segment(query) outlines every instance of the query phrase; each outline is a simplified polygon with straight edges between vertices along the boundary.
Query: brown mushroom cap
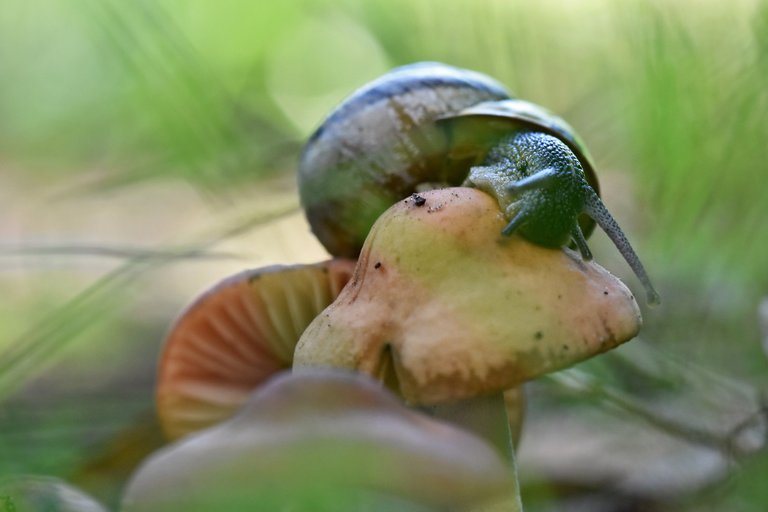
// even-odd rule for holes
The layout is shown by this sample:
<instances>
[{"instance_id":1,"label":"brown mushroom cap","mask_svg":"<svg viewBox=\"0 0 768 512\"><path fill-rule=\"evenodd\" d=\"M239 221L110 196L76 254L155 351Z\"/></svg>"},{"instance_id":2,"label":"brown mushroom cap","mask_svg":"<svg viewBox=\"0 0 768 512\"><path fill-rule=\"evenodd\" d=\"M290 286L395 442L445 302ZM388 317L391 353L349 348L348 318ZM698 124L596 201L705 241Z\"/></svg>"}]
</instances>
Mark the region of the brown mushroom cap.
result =
<instances>
[{"instance_id":1,"label":"brown mushroom cap","mask_svg":"<svg viewBox=\"0 0 768 512\"><path fill-rule=\"evenodd\" d=\"M433 505L454 509L506 495L514 484L513 472L492 447L476 436L408 409L374 381L362 374L325 369L306 369L301 372L277 376L258 389L235 417L208 429L186 437L152 455L135 474L124 493L123 512L222 510L319 510L383 510L372 505L389 504L388 510L432 510Z\"/></svg>"},{"instance_id":2,"label":"brown mushroom cap","mask_svg":"<svg viewBox=\"0 0 768 512\"><path fill-rule=\"evenodd\" d=\"M352 279L335 302L313 321L298 341L294 366L333 366L358 370L373 375L399 391L411 403L430 404L501 392L525 381L572 364L612 348L634 337L641 324L639 309L630 291L616 278L594 262L585 262L572 250L543 248L515 236L505 238L500 234L506 222L495 200L483 192L467 188L451 188L427 192L396 204L380 217L368 236Z\"/></svg>"},{"instance_id":3,"label":"brown mushroom cap","mask_svg":"<svg viewBox=\"0 0 768 512\"><path fill-rule=\"evenodd\" d=\"M291 366L295 345L306 326L328 305L333 301L350 277L354 264L352 260L337 259L311 265L277 266L245 271L224 280L205 293L184 312L170 331L160 360L156 398L158 412L163 429L171 439L211 425L231 416L258 385L277 372Z\"/></svg>"}]
</instances>

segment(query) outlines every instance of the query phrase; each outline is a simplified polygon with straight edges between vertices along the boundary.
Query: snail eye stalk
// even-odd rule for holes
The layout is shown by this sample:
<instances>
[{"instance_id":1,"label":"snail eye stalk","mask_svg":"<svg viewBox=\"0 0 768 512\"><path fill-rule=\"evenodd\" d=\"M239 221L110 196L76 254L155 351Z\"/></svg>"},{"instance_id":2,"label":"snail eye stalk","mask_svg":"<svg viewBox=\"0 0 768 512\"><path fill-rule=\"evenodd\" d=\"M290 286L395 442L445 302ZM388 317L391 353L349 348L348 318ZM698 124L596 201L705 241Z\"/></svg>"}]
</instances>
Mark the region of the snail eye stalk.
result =
<instances>
[{"instance_id":1,"label":"snail eye stalk","mask_svg":"<svg viewBox=\"0 0 768 512\"><path fill-rule=\"evenodd\" d=\"M582 256L585 261L590 261L594 258L588 246L585 238L583 233L577 222L571 234L572 238L579 250Z\"/></svg>"},{"instance_id":2,"label":"snail eye stalk","mask_svg":"<svg viewBox=\"0 0 768 512\"><path fill-rule=\"evenodd\" d=\"M584 208L584 212L594 220L608 236L622 255L645 289L647 298L647 303L652 306L660 304L660 297L654 288L646 271L642 263L618 224L597 195L592 191L589 195Z\"/></svg>"},{"instance_id":3,"label":"snail eye stalk","mask_svg":"<svg viewBox=\"0 0 768 512\"><path fill-rule=\"evenodd\" d=\"M502 231L502 235L509 236L523 224L528 216L528 210L520 210L512 219Z\"/></svg>"},{"instance_id":4,"label":"snail eye stalk","mask_svg":"<svg viewBox=\"0 0 768 512\"><path fill-rule=\"evenodd\" d=\"M545 189L555 185L558 171L554 168L549 167L524 178L522 178L514 182L507 185L507 189L510 194L516 195L522 192L535 189Z\"/></svg>"}]
</instances>

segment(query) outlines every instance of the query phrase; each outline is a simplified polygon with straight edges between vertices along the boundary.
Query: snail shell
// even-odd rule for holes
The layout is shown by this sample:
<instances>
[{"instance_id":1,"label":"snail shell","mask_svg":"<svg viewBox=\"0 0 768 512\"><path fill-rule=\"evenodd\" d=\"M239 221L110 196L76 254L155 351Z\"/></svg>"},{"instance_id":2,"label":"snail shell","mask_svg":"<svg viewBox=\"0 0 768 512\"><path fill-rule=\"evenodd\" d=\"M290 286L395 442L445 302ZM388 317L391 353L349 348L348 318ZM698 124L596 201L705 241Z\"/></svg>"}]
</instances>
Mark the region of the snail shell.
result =
<instances>
[{"instance_id":1,"label":"snail shell","mask_svg":"<svg viewBox=\"0 0 768 512\"><path fill-rule=\"evenodd\" d=\"M340 257L356 257L374 221L390 206L426 185L457 186L464 181L471 166L480 162L493 144L501 138L519 130L532 129L553 135L564 142L580 160L589 183L597 193L598 185L591 160L583 144L566 122L533 103L511 98L506 89L494 79L482 74L437 63L419 63L397 68L358 90L332 112L310 138L302 153L298 175L301 201L312 230L330 254ZM583 215L580 221L585 234L590 233L595 223Z\"/></svg>"}]
</instances>

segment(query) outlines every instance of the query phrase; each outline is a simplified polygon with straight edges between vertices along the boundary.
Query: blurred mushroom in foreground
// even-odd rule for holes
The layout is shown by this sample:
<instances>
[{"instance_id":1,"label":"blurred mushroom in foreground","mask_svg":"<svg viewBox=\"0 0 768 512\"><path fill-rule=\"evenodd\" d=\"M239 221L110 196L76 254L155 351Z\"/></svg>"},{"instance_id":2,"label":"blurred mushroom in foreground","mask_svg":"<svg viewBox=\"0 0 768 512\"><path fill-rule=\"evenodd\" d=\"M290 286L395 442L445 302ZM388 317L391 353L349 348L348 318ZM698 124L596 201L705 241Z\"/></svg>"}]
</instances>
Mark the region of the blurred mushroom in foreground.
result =
<instances>
[{"instance_id":1,"label":"blurred mushroom in foreground","mask_svg":"<svg viewBox=\"0 0 768 512\"><path fill-rule=\"evenodd\" d=\"M167 437L174 439L224 420L234 414L255 388L274 374L291 366L295 344L303 331L316 315L334 300L349 278L354 267L353 260L336 259L309 265L275 266L244 271L222 281L206 292L183 313L169 332L159 365L156 398L159 418Z\"/></svg>"},{"instance_id":2,"label":"blurred mushroom in foreground","mask_svg":"<svg viewBox=\"0 0 768 512\"><path fill-rule=\"evenodd\" d=\"M106 512L105 508L95 500L78 489L57 478L40 476L25 475L0 479L0 511L5 512Z\"/></svg>"},{"instance_id":3,"label":"blurred mushroom in foreground","mask_svg":"<svg viewBox=\"0 0 768 512\"><path fill-rule=\"evenodd\" d=\"M378 384L363 374L327 369L306 369L292 374L282 373L259 388L236 416L209 429L187 436L152 455L135 474L125 493L123 503L124 512L164 511L255 510L262 511L297 510L326 511L387 510L397 511L466 510L506 492L510 481L510 469L491 445L469 433L406 408Z\"/></svg>"}]
</instances>

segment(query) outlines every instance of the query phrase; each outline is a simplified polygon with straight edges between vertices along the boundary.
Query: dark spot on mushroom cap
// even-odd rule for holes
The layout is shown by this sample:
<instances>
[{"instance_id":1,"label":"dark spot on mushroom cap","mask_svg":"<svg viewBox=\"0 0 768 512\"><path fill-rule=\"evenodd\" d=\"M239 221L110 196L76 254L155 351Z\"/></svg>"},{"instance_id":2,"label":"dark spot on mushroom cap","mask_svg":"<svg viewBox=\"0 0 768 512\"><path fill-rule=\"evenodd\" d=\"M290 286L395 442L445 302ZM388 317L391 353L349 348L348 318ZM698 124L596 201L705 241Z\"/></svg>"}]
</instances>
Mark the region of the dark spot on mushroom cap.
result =
<instances>
[{"instance_id":1,"label":"dark spot on mushroom cap","mask_svg":"<svg viewBox=\"0 0 768 512\"><path fill-rule=\"evenodd\" d=\"M543 338L543 335L542 331L537 331L534 335L534 339L539 340Z\"/></svg>"},{"instance_id":2,"label":"dark spot on mushroom cap","mask_svg":"<svg viewBox=\"0 0 768 512\"><path fill-rule=\"evenodd\" d=\"M606 290L602 293L607 296L608 294L609 296L609 292Z\"/></svg>"},{"instance_id":3,"label":"dark spot on mushroom cap","mask_svg":"<svg viewBox=\"0 0 768 512\"><path fill-rule=\"evenodd\" d=\"M423 197L416 193L415 192L412 196L412 197L416 206L419 207L423 206L426 202L426 198Z\"/></svg>"},{"instance_id":4,"label":"dark spot on mushroom cap","mask_svg":"<svg viewBox=\"0 0 768 512\"><path fill-rule=\"evenodd\" d=\"M382 265L381 262L376 262L374 266L375 269L377 269L381 268Z\"/></svg>"}]
</instances>

